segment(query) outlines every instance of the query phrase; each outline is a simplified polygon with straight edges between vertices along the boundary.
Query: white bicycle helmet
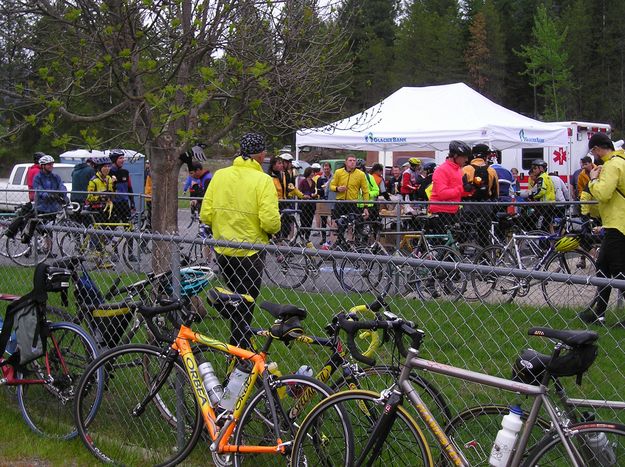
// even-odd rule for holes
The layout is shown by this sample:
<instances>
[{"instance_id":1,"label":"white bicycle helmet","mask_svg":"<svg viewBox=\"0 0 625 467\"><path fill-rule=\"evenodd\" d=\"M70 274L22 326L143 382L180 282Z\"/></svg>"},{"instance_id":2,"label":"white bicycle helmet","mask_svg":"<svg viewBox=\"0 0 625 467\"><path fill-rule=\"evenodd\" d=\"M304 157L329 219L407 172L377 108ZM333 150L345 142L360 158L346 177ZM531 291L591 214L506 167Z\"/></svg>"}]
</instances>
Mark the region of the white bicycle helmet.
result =
<instances>
[{"instance_id":1,"label":"white bicycle helmet","mask_svg":"<svg viewBox=\"0 0 625 467\"><path fill-rule=\"evenodd\" d=\"M50 163L54 163L55 161L53 157L49 155L44 155L40 157L39 161L39 165L41 165L42 166Z\"/></svg>"}]
</instances>

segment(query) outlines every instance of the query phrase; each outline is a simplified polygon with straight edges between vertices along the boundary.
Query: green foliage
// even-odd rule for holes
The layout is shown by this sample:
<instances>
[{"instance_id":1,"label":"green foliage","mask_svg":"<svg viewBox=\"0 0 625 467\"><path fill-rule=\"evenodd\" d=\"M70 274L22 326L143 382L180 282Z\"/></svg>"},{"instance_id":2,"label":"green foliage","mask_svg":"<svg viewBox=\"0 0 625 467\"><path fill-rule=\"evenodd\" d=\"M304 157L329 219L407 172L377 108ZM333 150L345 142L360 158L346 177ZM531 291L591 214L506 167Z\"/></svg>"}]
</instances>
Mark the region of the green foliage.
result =
<instances>
[{"instance_id":1,"label":"green foliage","mask_svg":"<svg viewBox=\"0 0 625 467\"><path fill-rule=\"evenodd\" d=\"M567 97L562 93L572 87L571 78L571 68L567 65L568 55L564 47L567 35L566 27L562 31L557 20L548 14L546 7L539 6L535 18L534 26L532 33L535 41L533 45L523 46L518 54L526 60L526 73L530 78L530 86L538 88L545 101L544 108L544 115L547 120L561 120L565 119L563 104Z\"/></svg>"}]
</instances>

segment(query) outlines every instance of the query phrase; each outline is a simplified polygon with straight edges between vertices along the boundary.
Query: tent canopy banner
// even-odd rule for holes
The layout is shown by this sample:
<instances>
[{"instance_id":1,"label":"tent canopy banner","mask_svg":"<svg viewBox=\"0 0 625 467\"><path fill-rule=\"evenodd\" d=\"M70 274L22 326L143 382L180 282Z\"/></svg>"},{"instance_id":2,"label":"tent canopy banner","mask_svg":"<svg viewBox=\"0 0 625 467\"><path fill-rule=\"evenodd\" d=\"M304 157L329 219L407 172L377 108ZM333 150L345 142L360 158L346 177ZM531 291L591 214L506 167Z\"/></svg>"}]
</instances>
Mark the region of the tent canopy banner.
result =
<instances>
[{"instance_id":1,"label":"tent canopy banner","mask_svg":"<svg viewBox=\"0 0 625 467\"><path fill-rule=\"evenodd\" d=\"M363 112L320 128L298 130L295 145L358 150L387 151L391 150L404 151L429 149L442 151L447 150L450 140L461 140L469 144L488 143L493 149L524 148L567 145L569 141L566 126L531 119L494 103L463 83L424 87L403 87L379 103Z\"/></svg>"}]
</instances>

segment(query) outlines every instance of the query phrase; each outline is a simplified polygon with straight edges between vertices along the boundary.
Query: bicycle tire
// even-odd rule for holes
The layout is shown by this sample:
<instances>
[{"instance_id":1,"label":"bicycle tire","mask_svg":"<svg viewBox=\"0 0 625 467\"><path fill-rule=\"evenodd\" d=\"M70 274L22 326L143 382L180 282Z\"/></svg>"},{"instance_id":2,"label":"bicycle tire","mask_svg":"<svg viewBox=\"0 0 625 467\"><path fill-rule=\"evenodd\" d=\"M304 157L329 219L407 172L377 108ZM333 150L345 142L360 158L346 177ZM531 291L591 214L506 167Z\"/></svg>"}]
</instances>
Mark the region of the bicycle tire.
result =
<instances>
[{"instance_id":1,"label":"bicycle tire","mask_svg":"<svg viewBox=\"0 0 625 467\"><path fill-rule=\"evenodd\" d=\"M437 388L435 384L418 374L411 373L409 377L411 383L419 392L419 396L424 399L424 403L432 412L436 420L448 422L452 417L452 413L446 400L441 391ZM383 365L378 365L359 370L361 372L354 375L357 381L358 389L373 391L378 392L390 387L399 379L400 368ZM345 378L341 378L336 384L332 385L332 389L336 392L348 389L351 382Z\"/></svg>"},{"instance_id":2,"label":"bicycle tire","mask_svg":"<svg viewBox=\"0 0 625 467\"><path fill-rule=\"evenodd\" d=\"M151 244L149 245L150 253L146 254L148 248L147 244L148 240L144 239L143 240L135 238L121 238L118 245L118 251L120 251L123 262L127 269L134 272L141 272L145 270L143 258L147 257L151 257ZM134 261L130 259L134 257Z\"/></svg>"},{"instance_id":3,"label":"bicycle tire","mask_svg":"<svg viewBox=\"0 0 625 467\"><path fill-rule=\"evenodd\" d=\"M202 430L202 421L187 373L178 356L169 369L163 367L166 349L146 344L131 344L114 348L102 354L87 369L78 387L74 412L79 435L83 443L92 454L102 461L122 465L173 465L185 459L198 441ZM162 416L153 399L141 414L133 414L137 404L143 400L152 381L146 381L145 373L154 376L161 374L166 378L158 393L161 401L166 400L183 413L179 427L174 427ZM85 408L90 405L89 395L84 386L92 373L101 369L105 371L106 387L99 409L91 420L86 419ZM176 390L183 391L180 398L176 397ZM183 438L178 443L178 434Z\"/></svg>"},{"instance_id":4,"label":"bicycle tire","mask_svg":"<svg viewBox=\"0 0 625 467\"><path fill-rule=\"evenodd\" d=\"M302 285L307 279L309 267L307 255L287 252L272 251L266 253L265 260L265 274L272 283L280 287L289 288L296 288ZM274 246L296 246L285 240L281 240L277 242L270 242ZM305 249L302 245L301 250Z\"/></svg>"},{"instance_id":5,"label":"bicycle tire","mask_svg":"<svg viewBox=\"0 0 625 467\"><path fill-rule=\"evenodd\" d=\"M453 439L456 445L460 447L471 466L488 466L492 447L498 432L501 428L502 418L509 413L510 407L503 405L485 405L468 408L462 411L450 420L444 429L445 433ZM551 422L538 417L530 438L528 446L535 446L551 428ZM521 418L525 423L528 414L524 412ZM445 466L445 461L440 463Z\"/></svg>"},{"instance_id":6,"label":"bicycle tire","mask_svg":"<svg viewBox=\"0 0 625 467\"><path fill-rule=\"evenodd\" d=\"M493 304L510 303L517 294L519 289L522 285L520 280L512 276L503 276L496 273L483 273L476 271L471 274L471 280L476 296L484 303ZM511 253L501 246L495 245L484 247L478 254L475 261L475 265L509 268L519 268Z\"/></svg>"},{"instance_id":7,"label":"bicycle tire","mask_svg":"<svg viewBox=\"0 0 625 467\"><path fill-rule=\"evenodd\" d=\"M17 235L12 238L6 238L5 249L8 256L14 263L23 266L34 266L46 260L50 254L52 249L52 240L47 232L36 232L27 244L22 243L21 235Z\"/></svg>"},{"instance_id":8,"label":"bicycle tire","mask_svg":"<svg viewBox=\"0 0 625 467\"><path fill-rule=\"evenodd\" d=\"M66 228L64 227L79 228L84 229L84 225L78 222L65 218L66 219L61 219L55 223L55 227L61 227ZM49 230L54 233L54 236L56 241L55 243L61 252L62 251L61 244L62 237L67 233L73 233L65 231L57 230Z\"/></svg>"},{"instance_id":9,"label":"bicycle tire","mask_svg":"<svg viewBox=\"0 0 625 467\"><path fill-rule=\"evenodd\" d=\"M387 403L386 399L374 392L359 390L351 390L334 394L318 404L306 417L297 433L292 451L291 466L315 465L352 466L360 456L360 449L364 446ZM397 417L389 428L382 450L376 459L367 459L367 465L378 466L401 465L420 466L425 465L430 466L434 465L429 447L423 433L404 407L398 406Z\"/></svg>"},{"instance_id":10,"label":"bicycle tire","mask_svg":"<svg viewBox=\"0 0 625 467\"><path fill-rule=\"evenodd\" d=\"M83 244L85 235L80 233L72 232L62 232L58 240L59 246L62 256L81 256L85 254L85 248L83 248Z\"/></svg>"},{"instance_id":11,"label":"bicycle tire","mask_svg":"<svg viewBox=\"0 0 625 467\"><path fill-rule=\"evenodd\" d=\"M283 443L293 440L297 429L306 415L313 406L333 393L329 387L313 378L301 375L287 375L274 379L275 386L272 390L272 396L279 417L281 438ZM243 412L234 436L234 445L276 445L274 423L268 405L268 398L265 390L261 389L248 402ZM266 454L257 455L251 454L234 454L233 459L235 467L257 464L264 464L268 458ZM280 389L284 389L284 397L279 397Z\"/></svg>"},{"instance_id":12,"label":"bicycle tire","mask_svg":"<svg viewBox=\"0 0 625 467\"><path fill-rule=\"evenodd\" d=\"M541 286L544 297L549 306L556 311L560 312L568 308L576 308L584 310L589 309L596 299L597 291L597 287L589 284L572 284L547 280L541 282ZM547 261L543 268L545 272L581 275L588 277L597 276L596 264L591 255L580 249L572 251L553 254Z\"/></svg>"},{"instance_id":13,"label":"bicycle tire","mask_svg":"<svg viewBox=\"0 0 625 467\"><path fill-rule=\"evenodd\" d=\"M52 379L51 383L41 384L19 385L17 389L17 399L21 414L29 428L42 436L58 439L72 439L78 434L73 420L72 403L75 396L75 388L84 370L97 356L97 347L92 338L80 327L73 323L63 322L50 323L46 354L25 366L25 371L18 371L18 378L44 379L47 373L45 365L49 366ZM90 420L96 412L101 401L104 384L103 371L96 371L86 382L89 392L93 398L86 412L86 419Z\"/></svg>"},{"instance_id":14,"label":"bicycle tire","mask_svg":"<svg viewBox=\"0 0 625 467\"><path fill-rule=\"evenodd\" d=\"M594 421L580 423L569 426L566 430L569 438L582 456L584 461L584 465L593 466L613 466L625 464L625 426L610 422L602 422ZM541 442L532 449L522 465L527 466L569 465L569 459L562 441L556 432L552 432L544 437ZM603 434L607 444L598 448L595 441L590 441Z\"/></svg>"},{"instance_id":15,"label":"bicycle tire","mask_svg":"<svg viewBox=\"0 0 625 467\"><path fill-rule=\"evenodd\" d=\"M367 261L361 258L355 259L345 258L340 262L339 271L339 279L341 286L345 291L350 292L364 293L373 290L377 290L382 284L382 279L385 274L385 269L387 269L387 265L374 261ZM356 249L353 253L362 254L373 254L370 248L361 248Z\"/></svg>"}]
</instances>

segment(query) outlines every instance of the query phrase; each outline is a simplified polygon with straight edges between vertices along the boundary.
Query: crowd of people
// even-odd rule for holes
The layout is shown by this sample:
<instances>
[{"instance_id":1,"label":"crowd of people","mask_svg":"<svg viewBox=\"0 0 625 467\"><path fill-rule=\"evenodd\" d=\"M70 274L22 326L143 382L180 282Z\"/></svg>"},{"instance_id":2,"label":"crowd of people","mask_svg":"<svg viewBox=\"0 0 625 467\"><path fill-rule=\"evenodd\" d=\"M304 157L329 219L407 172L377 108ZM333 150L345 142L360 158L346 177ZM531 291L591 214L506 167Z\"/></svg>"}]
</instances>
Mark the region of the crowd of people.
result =
<instances>
[{"instance_id":1,"label":"crowd of people","mask_svg":"<svg viewBox=\"0 0 625 467\"><path fill-rule=\"evenodd\" d=\"M267 155L265 141L261 135L251 133L242 137L240 153L231 166L213 174L192 158L182 159L189 167L189 176L182 190L194 197L193 204L200 212L200 220L210 228L216 240L255 243L267 243L270 236L290 236L292 216L280 214L295 208L293 199L307 200L298 204L303 236L310 246L311 235L321 235L321 248L329 248L332 240L332 222L342 215L356 213L368 219L375 219L380 215L379 208L372 200L400 201L429 201L426 208L435 221L430 227L445 230L456 221L460 212L479 229L489 229L494 212L509 208L491 202L525 201L537 228L550 231L555 217L562 217L566 212L557 203L572 200L598 200L598 205L582 205L580 214L586 218L595 218L605 232L597 264L599 275L607 277L625 277L625 256L610 254L625 247L625 154L622 149L616 150L608 136L603 133L594 134L589 141L590 154L581 158L580 168L572 175L568 186L555 174L547 174L547 163L540 158L532 162L526 189L521 189L518 169L508 170L500 164L497 153L483 143L472 147L461 141L450 141L447 159L439 165L412 157L401 167L393 166L389 175L385 176L383 164L375 163L368 171L364 161L349 153L342 166L333 171L330 163L313 163L300 174L291 154L282 153L270 158L267 173L263 173L262 165ZM89 159L75 167L72 177L73 188L71 199L96 214L96 219L126 222L135 209L131 179L124 165L124 151L111 150L108 157ZM263 269L263 251L238 248L215 247L216 260L227 284L232 290L256 298L259 293ZM65 198L64 187L59 177L53 172L54 158L38 152L27 176L31 198L42 212L58 212ZM604 286L592 308L579 315L587 323L603 322L611 288ZM237 321L251 322L253 302L246 311L232 320L232 343L246 345L249 337L240 333ZM151 175L146 173L146 193L151 196ZM488 232L482 232L481 239L488 238Z\"/></svg>"}]
</instances>

